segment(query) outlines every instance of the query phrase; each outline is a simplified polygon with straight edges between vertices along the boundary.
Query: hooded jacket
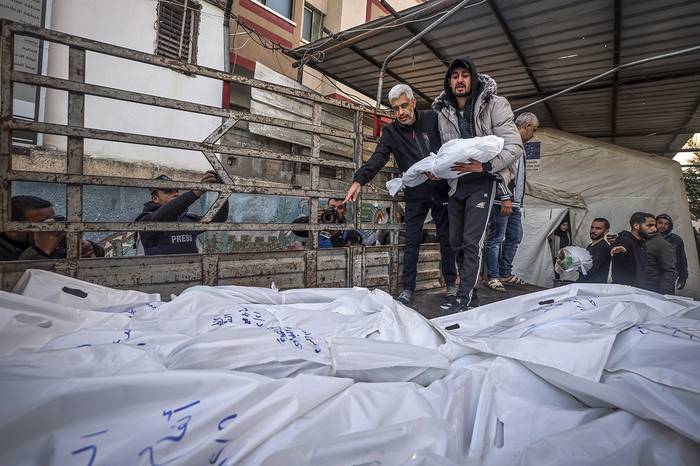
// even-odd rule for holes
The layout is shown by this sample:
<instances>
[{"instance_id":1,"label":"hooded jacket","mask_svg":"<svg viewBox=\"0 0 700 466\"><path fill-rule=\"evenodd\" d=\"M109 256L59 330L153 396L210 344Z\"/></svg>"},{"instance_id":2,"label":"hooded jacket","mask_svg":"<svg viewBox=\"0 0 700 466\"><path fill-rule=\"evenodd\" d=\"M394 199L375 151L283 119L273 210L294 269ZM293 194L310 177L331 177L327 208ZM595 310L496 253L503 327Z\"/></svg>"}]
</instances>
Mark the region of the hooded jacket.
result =
<instances>
[{"instance_id":1,"label":"hooded jacket","mask_svg":"<svg viewBox=\"0 0 700 466\"><path fill-rule=\"evenodd\" d=\"M685 251L683 239L678 235L672 232L674 226L672 218L667 214L662 214L656 217L658 218L665 218L669 223L669 230L664 234L662 234L663 238L675 247L676 257L676 266L679 278L686 280L688 277L688 266L687 257Z\"/></svg>"},{"instance_id":2,"label":"hooded jacket","mask_svg":"<svg viewBox=\"0 0 700 466\"><path fill-rule=\"evenodd\" d=\"M450 76L456 67L467 67L472 77L471 93L468 103L470 132L472 136L496 135L503 138L505 142L502 152L484 166L485 171L498 179L500 192L512 198L511 183L516 177L516 163L524 154L524 148L521 137L514 122L514 116L509 103L506 99L497 95L497 84L490 76L477 73L475 65L469 57L455 59L447 69L444 80L444 90L435 100L432 105L433 110L438 113L438 123L442 143L461 137L459 121L457 113L458 105L450 87ZM455 193L459 178L449 181L451 195Z\"/></svg>"},{"instance_id":3,"label":"hooded jacket","mask_svg":"<svg viewBox=\"0 0 700 466\"><path fill-rule=\"evenodd\" d=\"M621 246L625 247L626 252L617 254L612 257L612 283L617 284L628 285L640 288L646 288L646 279L645 270L646 258L645 241L642 239L637 239L630 231L621 231L615 241L613 247Z\"/></svg>"},{"instance_id":4,"label":"hooded jacket","mask_svg":"<svg viewBox=\"0 0 700 466\"><path fill-rule=\"evenodd\" d=\"M646 279L646 289L663 294L674 294L676 281L678 276L676 266L676 257L675 248L658 234L653 237L645 241L646 257L645 271Z\"/></svg>"}]
</instances>

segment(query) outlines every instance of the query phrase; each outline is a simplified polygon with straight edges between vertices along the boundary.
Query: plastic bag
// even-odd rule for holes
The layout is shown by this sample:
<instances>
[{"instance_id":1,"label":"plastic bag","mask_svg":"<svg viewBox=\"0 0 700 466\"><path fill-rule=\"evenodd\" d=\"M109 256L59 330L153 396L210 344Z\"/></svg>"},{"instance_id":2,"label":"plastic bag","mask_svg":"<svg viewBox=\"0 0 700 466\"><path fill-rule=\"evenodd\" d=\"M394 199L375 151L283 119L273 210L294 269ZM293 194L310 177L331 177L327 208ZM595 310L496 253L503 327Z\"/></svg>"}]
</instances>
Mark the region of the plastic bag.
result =
<instances>
[{"instance_id":1,"label":"plastic bag","mask_svg":"<svg viewBox=\"0 0 700 466\"><path fill-rule=\"evenodd\" d=\"M429 172L441 179L454 179L467 174L454 171L450 169L456 162L478 161L483 163L491 160L503 150L504 139L496 136L490 135L482 137L476 137L468 139L453 139L442 145L437 154L433 154L415 163L399 178L394 178L386 183L389 194L393 196L404 187L413 187L424 183L428 178L424 173Z\"/></svg>"},{"instance_id":2,"label":"plastic bag","mask_svg":"<svg viewBox=\"0 0 700 466\"><path fill-rule=\"evenodd\" d=\"M555 270L560 274L570 272L577 271L586 276L588 271L592 268L593 264L592 256L587 249L575 246L568 246L560 249L555 266Z\"/></svg>"}]
</instances>

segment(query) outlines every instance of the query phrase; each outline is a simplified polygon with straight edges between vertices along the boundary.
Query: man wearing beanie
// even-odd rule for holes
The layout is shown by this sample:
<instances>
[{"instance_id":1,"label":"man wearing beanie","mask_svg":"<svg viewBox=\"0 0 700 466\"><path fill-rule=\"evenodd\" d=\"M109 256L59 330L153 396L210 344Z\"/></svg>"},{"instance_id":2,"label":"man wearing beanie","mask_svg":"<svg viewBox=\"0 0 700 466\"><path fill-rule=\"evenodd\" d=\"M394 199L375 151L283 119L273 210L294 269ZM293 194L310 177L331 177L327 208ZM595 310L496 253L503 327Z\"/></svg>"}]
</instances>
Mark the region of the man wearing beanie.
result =
<instances>
[{"instance_id":1,"label":"man wearing beanie","mask_svg":"<svg viewBox=\"0 0 700 466\"><path fill-rule=\"evenodd\" d=\"M676 266L678 274L678 278L676 284L676 288L680 290L684 288L688 277L688 264L683 241L679 235L672 233L673 227L673 223L672 218L666 213L656 216L656 224L658 232L663 238L674 246L676 255Z\"/></svg>"},{"instance_id":2,"label":"man wearing beanie","mask_svg":"<svg viewBox=\"0 0 700 466\"><path fill-rule=\"evenodd\" d=\"M467 175L448 181L450 186L448 208L450 232L450 243L457 255L460 266L460 283L457 296L452 302L441 306L445 311L456 312L467 310L479 305L475 289L479 274L486 230L497 187L505 194L510 194L509 186L515 177L516 163L524 154L523 144L514 121L513 113L507 100L497 95L497 84L491 77L477 73L475 65L469 57L455 59L449 66L444 78L444 90L435 100L432 107L438 114L438 123L442 143L458 138L468 138L493 135L505 138L504 150L489 162L466 161L455 164L453 170Z\"/></svg>"}]
</instances>

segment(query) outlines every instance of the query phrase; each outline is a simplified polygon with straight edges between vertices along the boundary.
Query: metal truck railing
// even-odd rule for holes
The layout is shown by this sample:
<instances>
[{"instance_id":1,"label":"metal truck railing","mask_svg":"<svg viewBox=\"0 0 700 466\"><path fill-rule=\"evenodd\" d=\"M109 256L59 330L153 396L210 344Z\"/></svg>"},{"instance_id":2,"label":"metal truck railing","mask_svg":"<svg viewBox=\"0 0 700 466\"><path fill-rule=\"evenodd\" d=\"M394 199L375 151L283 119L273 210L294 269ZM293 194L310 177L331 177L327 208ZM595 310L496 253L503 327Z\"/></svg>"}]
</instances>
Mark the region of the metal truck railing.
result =
<instances>
[{"instance_id":1,"label":"metal truck railing","mask_svg":"<svg viewBox=\"0 0 700 466\"><path fill-rule=\"evenodd\" d=\"M375 109L318 95L314 93L261 81L50 30L3 20L0 42L2 60L0 76L2 133L0 137L0 231L64 231L67 239L66 259L54 261L0 262L0 287L8 290L26 268L44 268L111 286L173 293L193 284L250 284L268 286L272 280L280 287L351 286L379 287L394 291L399 288L400 264L399 225L392 217L389 224L362 223L360 207L362 200L391 202L393 212L397 211L397 199L363 190L350 222L344 225L320 225L313 214L308 224L250 223L210 223L232 193L243 193L306 197L312 213L318 211L319 198L344 197L345 190L320 189L320 167L354 170L363 162L364 117L377 114ZM313 109L310 123L289 120L86 83L85 72L87 51L269 91L308 102ZM305 230L310 231L306 250L244 253L80 259L80 246L83 232L194 231L270 231ZM200 189L219 194L199 223L159 222L94 222L83 219L83 189L85 185L151 188ZM162 181L115 176L97 176L84 173L85 139L201 151L224 183L203 183L184 181ZM85 127L85 95L220 117L222 124L202 141L186 140ZM10 203L13 181L66 184L66 220L47 223L16 222L11 220ZM19 130L67 137L67 168L65 173L12 170L12 132ZM220 139L240 121L244 121L311 133L310 156L221 144ZM310 186L285 186L260 180L234 181L216 154L307 164L310 168ZM14 70L13 53L16 34L68 46L68 80ZM21 83L68 92L67 125L13 118L13 83ZM358 246L319 251L317 231L341 229L391 230L391 246ZM426 245L422 250L418 287L429 288L439 285L439 250L436 245ZM329 160L321 158L321 135L353 140L353 160ZM322 125L323 105L345 109L353 113L353 132Z\"/></svg>"}]
</instances>

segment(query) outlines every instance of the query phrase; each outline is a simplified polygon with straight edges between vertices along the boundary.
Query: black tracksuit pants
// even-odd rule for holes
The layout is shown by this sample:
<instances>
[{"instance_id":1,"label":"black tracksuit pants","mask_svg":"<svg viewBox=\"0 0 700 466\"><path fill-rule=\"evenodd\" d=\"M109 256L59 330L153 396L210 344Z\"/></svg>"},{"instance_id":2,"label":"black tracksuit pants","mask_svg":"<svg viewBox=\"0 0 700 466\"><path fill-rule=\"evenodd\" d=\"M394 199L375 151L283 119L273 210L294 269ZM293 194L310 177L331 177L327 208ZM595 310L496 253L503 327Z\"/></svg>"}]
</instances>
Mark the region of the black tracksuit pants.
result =
<instances>
[{"instance_id":1,"label":"black tracksuit pants","mask_svg":"<svg viewBox=\"0 0 700 466\"><path fill-rule=\"evenodd\" d=\"M461 180L456 192L450 197L448 206L449 218L449 231L450 243L458 259L460 270L460 283L457 295L462 298L466 298L465 303L469 306L479 306L475 288L479 277L483 249L488 222L496 190L496 182L492 179L484 177ZM467 178L473 175L466 175Z\"/></svg>"},{"instance_id":2,"label":"black tracksuit pants","mask_svg":"<svg viewBox=\"0 0 700 466\"><path fill-rule=\"evenodd\" d=\"M406 200L405 217L406 239L403 267L403 289L414 291L416 286L416 279L420 245L423 237L422 233L424 224L428 211L431 211L436 227L436 231L440 246L441 258L441 271L447 286L454 286L456 282L456 275L455 254L450 245L449 238L448 212L447 201L431 200Z\"/></svg>"}]
</instances>

